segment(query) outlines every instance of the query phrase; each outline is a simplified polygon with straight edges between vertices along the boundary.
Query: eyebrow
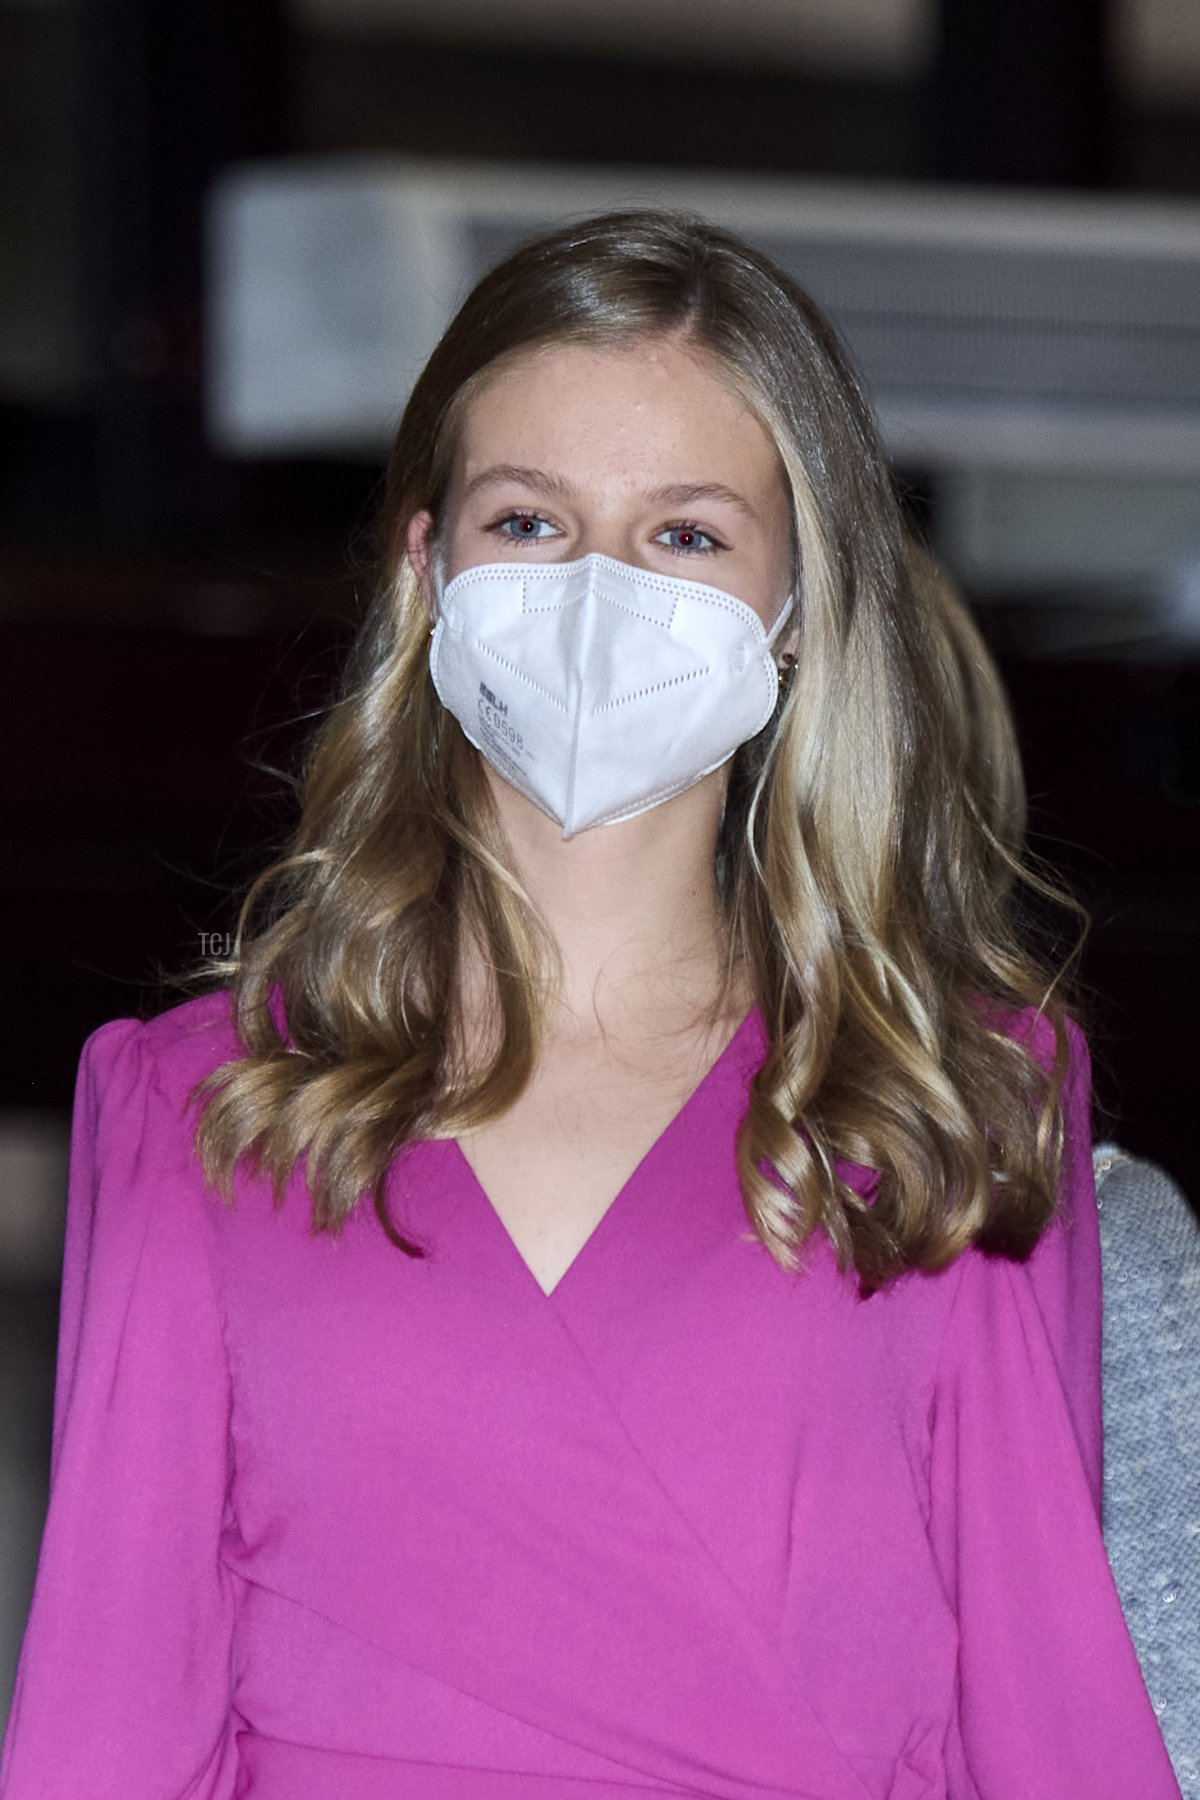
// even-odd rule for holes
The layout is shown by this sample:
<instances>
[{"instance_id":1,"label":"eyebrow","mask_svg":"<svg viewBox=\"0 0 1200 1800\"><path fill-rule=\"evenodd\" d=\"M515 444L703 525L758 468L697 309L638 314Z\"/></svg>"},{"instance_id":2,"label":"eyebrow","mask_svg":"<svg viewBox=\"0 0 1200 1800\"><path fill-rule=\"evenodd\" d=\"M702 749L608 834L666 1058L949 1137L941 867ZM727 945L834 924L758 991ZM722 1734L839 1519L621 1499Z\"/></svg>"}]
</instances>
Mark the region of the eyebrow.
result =
<instances>
[{"instance_id":1,"label":"eyebrow","mask_svg":"<svg viewBox=\"0 0 1200 1800\"><path fill-rule=\"evenodd\" d=\"M574 495L575 489L560 476L535 468L511 464L496 464L482 471L473 477L464 488L462 498L467 499L483 487L510 483L537 488L568 498Z\"/></svg>"},{"instance_id":2,"label":"eyebrow","mask_svg":"<svg viewBox=\"0 0 1200 1800\"><path fill-rule=\"evenodd\" d=\"M485 487L510 483L531 487L569 499L576 496L577 490L561 476L535 468L510 464L497 464L482 471L470 479L463 492L464 500ZM676 483L648 490L643 497L657 504L684 506L697 501L711 500L730 504L752 519L757 520L757 511L746 498L724 484L716 483Z\"/></svg>"}]
</instances>

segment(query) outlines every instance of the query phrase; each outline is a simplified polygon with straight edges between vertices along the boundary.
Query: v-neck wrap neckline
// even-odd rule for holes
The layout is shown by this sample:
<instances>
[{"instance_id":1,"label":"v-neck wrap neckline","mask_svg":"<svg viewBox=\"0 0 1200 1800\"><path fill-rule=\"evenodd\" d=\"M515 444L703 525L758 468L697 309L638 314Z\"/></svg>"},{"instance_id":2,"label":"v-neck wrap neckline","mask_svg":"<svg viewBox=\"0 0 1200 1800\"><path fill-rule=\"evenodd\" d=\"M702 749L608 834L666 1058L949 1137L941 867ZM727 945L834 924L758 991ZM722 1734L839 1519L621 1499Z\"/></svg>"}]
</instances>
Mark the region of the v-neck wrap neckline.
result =
<instances>
[{"instance_id":1,"label":"v-neck wrap neckline","mask_svg":"<svg viewBox=\"0 0 1200 1800\"><path fill-rule=\"evenodd\" d=\"M544 1301L560 1300L585 1278L587 1266L593 1259L606 1261L606 1240L620 1232L626 1208L636 1207L639 1194L654 1181L660 1163L674 1151L677 1139L686 1134L697 1113L701 1111L717 1089L730 1089L743 1097L749 1076L761 1061L767 1040L761 1010L755 1005L746 1013L717 1055L608 1202L591 1231L551 1288L544 1289L514 1240L458 1138L442 1139L448 1157L458 1164L463 1186L489 1219L489 1228L503 1255L505 1245L537 1294Z\"/></svg>"}]
</instances>

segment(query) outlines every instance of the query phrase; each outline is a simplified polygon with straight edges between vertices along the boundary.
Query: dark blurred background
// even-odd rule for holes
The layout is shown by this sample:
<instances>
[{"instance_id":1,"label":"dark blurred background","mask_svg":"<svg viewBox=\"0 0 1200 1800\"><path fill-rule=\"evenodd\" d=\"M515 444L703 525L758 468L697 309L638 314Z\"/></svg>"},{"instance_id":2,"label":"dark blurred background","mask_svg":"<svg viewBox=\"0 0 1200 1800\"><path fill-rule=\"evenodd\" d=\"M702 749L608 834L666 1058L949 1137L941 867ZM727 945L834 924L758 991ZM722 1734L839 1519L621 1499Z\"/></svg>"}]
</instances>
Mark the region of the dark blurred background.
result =
<instances>
[{"instance_id":1,"label":"dark blurred background","mask_svg":"<svg viewBox=\"0 0 1200 1800\"><path fill-rule=\"evenodd\" d=\"M286 770L330 687L365 590L364 558L385 445L348 433L341 443L233 442L210 418L217 294L210 252L213 182L246 161L386 156L507 165L527 196L552 164L897 184L977 198L981 223L993 196L1123 201L1177 232L1183 267L1200 255L1200 7L1179 0L495 0L205 0L0 0L0 653L4 674L0 808L1 963L7 1029L0 1044L0 1711L3 1717L44 1496L66 1129L78 1049L93 1026L176 998L164 980L234 924L236 896L290 821ZM1166 1165L1193 1198L1200 1194L1192 1023L1200 1003L1200 455L1163 459L1164 425L1155 455L1084 468L1070 453L964 472L909 445L895 457L907 507L958 578L1000 660L1022 736L1038 853L1056 865L1095 916L1083 968L1103 1134ZM1170 325L1179 368L1200 354L1200 290ZM1185 403L1174 385L1156 403L1185 445L1200 394L1200 371ZM1105 353L1124 357L1118 318Z\"/></svg>"}]
</instances>

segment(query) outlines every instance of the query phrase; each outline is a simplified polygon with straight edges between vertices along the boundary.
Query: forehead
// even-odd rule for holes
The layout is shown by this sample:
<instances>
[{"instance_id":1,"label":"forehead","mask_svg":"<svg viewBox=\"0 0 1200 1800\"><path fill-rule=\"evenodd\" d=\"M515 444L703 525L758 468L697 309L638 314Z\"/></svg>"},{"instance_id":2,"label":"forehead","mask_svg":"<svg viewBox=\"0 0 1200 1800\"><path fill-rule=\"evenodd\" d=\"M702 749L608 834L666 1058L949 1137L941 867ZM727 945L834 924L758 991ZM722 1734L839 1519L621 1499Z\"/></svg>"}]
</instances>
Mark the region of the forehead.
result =
<instances>
[{"instance_id":1,"label":"forehead","mask_svg":"<svg viewBox=\"0 0 1200 1800\"><path fill-rule=\"evenodd\" d=\"M771 436L716 359L694 345L674 337L655 337L617 346L566 343L544 346L517 356L485 378L465 410L458 438L455 473L465 481L495 461L549 468L574 479L691 480L778 484L781 462Z\"/></svg>"}]
</instances>

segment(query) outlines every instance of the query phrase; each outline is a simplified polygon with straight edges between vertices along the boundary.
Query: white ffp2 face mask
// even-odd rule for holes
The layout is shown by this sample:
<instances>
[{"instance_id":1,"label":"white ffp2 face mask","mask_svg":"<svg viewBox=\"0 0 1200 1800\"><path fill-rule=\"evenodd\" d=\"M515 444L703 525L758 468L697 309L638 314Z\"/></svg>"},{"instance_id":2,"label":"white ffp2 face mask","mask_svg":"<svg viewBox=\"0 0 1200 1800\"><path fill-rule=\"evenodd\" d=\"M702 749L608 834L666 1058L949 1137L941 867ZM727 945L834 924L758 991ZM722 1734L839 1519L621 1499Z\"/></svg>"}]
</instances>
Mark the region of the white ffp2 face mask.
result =
<instances>
[{"instance_id":1,"label":"white ffp2 face mask","mask_svg":"<svg viewBox=\"0 0 1200 1800\"><path fill-rule=\"evenodd\" d=\"M431 674L439 697L472 742L503 777L557 822L566 838L593 825L631 818L696 783L766 725L776 707L779 675L770 649L793 606L790 597L769 633L749 606L726 592L692 580L667 577L594 553L568 563L496 563L467 568L445 586L430 647Z\"/></svg>"}]
</instances>

